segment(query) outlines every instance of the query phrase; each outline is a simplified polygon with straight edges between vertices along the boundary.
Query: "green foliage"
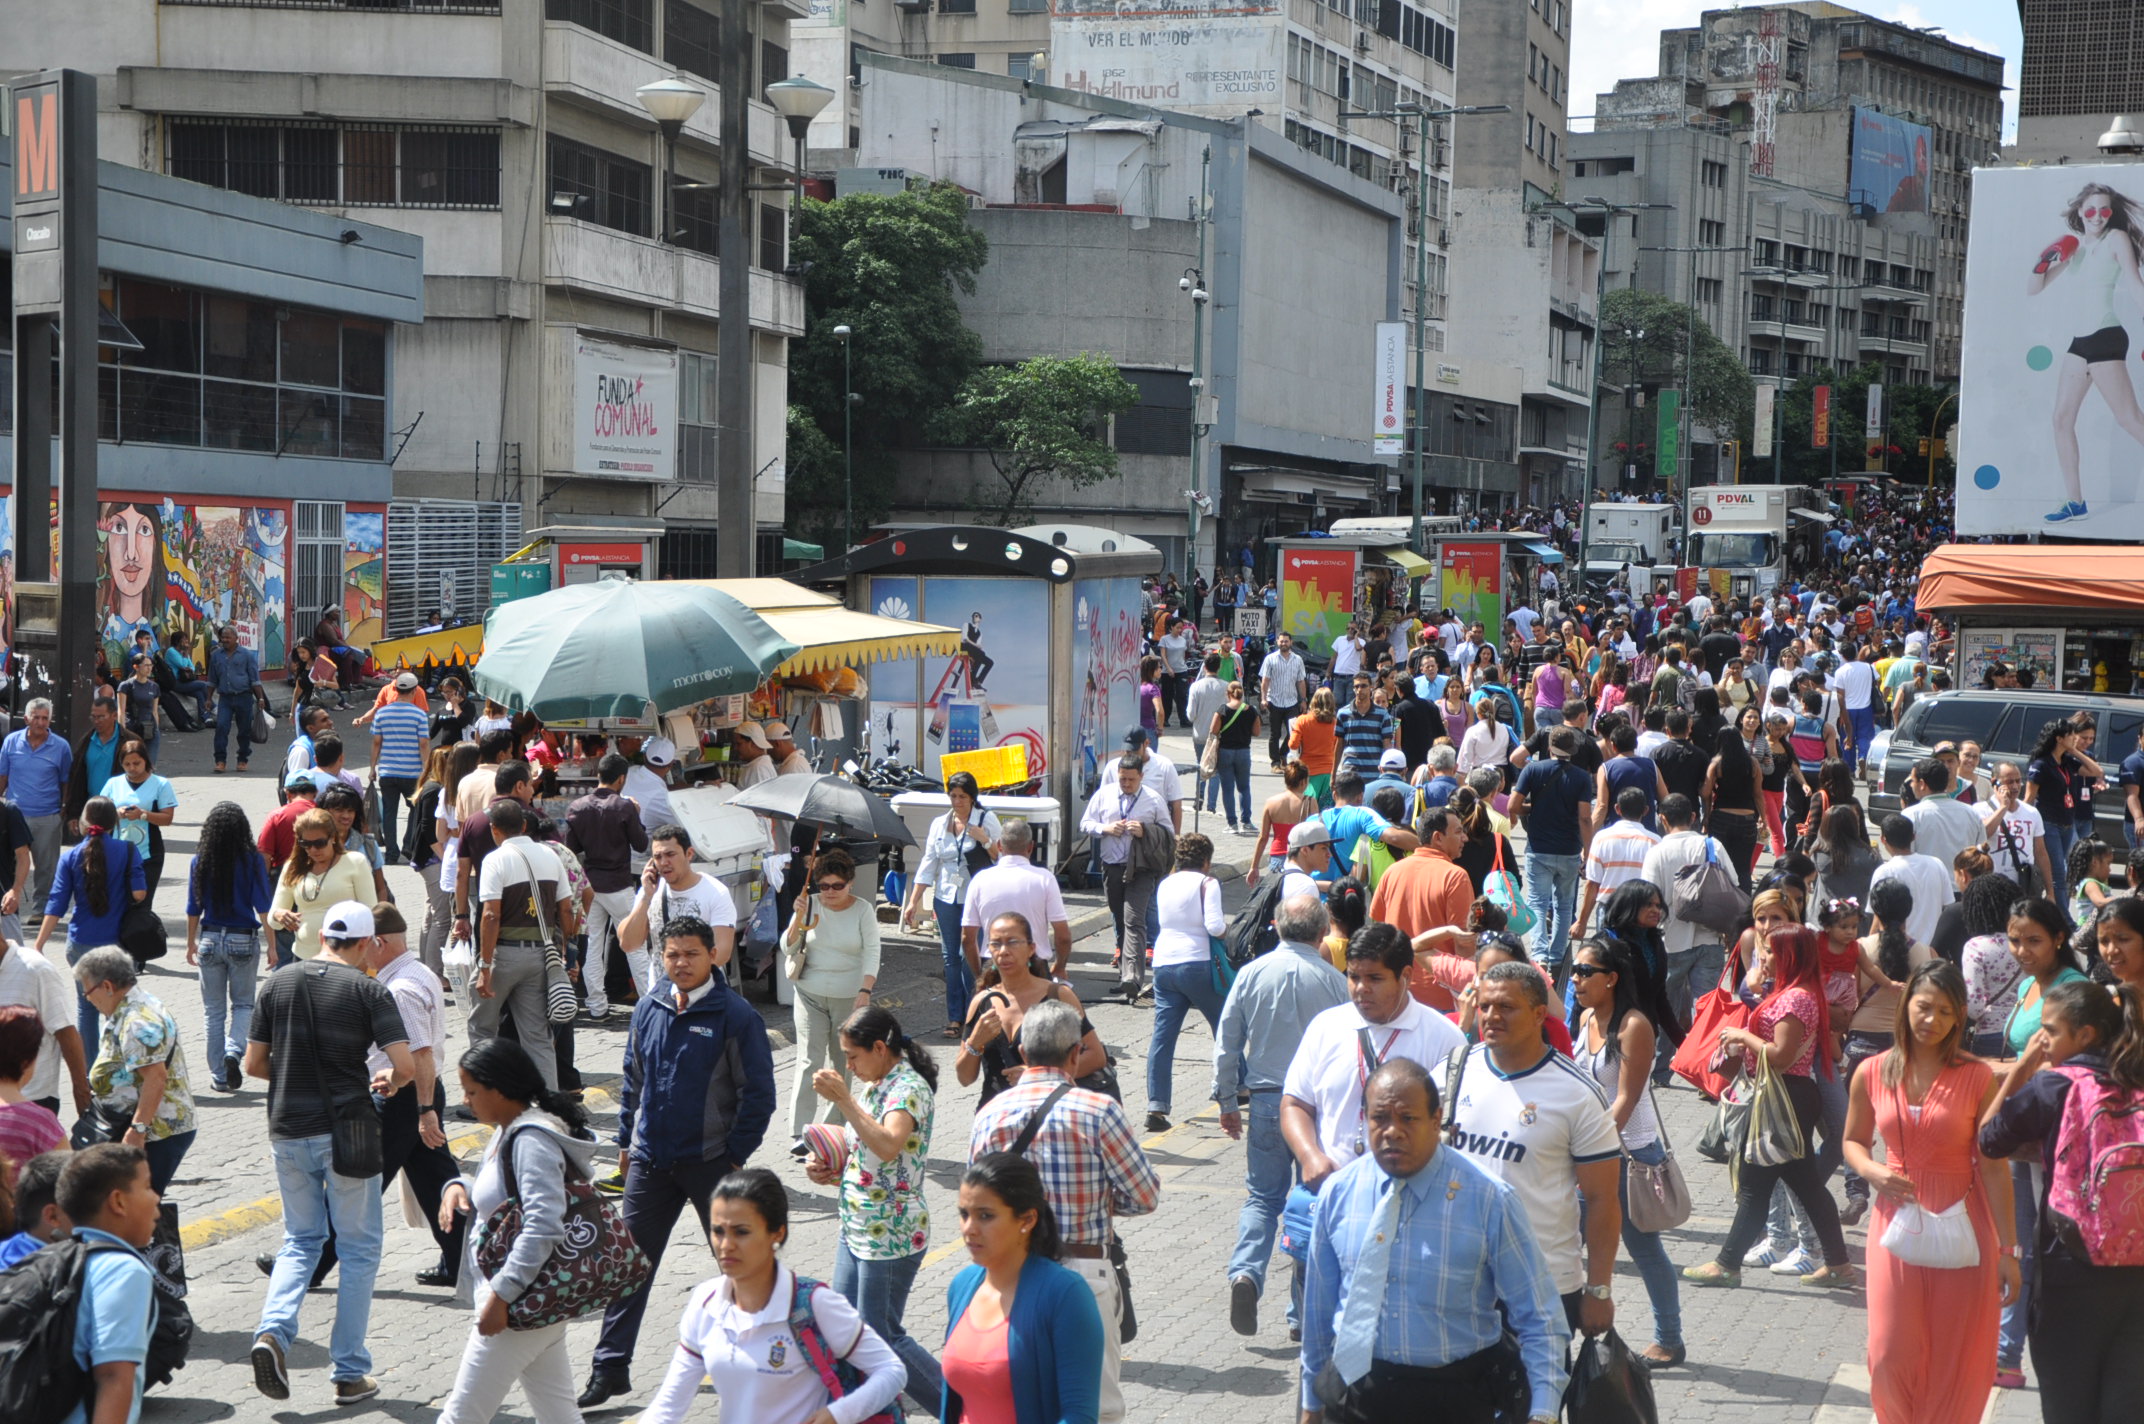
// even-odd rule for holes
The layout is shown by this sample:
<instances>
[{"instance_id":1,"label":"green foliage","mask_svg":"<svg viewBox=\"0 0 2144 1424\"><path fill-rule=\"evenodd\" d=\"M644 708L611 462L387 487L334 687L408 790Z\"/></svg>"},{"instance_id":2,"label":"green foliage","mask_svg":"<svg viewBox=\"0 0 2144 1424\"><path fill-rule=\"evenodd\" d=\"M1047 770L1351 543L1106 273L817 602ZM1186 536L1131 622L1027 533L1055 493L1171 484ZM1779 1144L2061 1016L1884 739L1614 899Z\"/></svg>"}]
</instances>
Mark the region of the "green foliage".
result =
<instances>
[{"instance_id":1,"label":"green foliage","mask_svg":"<svg viewBox=\"0 0 2144 1424\"><path fill-rule=\"evenodd\" d=\"M1928 479L1928 462L1920 453L1920 440L1933 433L1939 439L1956 418L1957 406L1948 387L1885 384L1886 432L1866 429L1866 393L1870 384L1881 380L1881 367L1873 363L1850 369L1819 368L1788 386L1779 399L1781 461L1786 483L1816 483L1833 472L1833 450L1812 447L1814 390L1818 385L1831 385L1832 435L1839 474L1865 472L1869 445L1885 446L1885 467L1892 476L1917 483ZM1935 480L1941 484L1955 481L1955 460L1948 455L1935 461ZM1762 462L1768 480L1770 462Z\"/></svg>"},{"instance_id":2,"label":"green foliage","mask_svg":"<svg viewBox=\"0 0 2144 1424\"><path fill-rule=\"evenodd\" d=\"M934 434L948 444L980 448L988 454L1003 486L991 517L1003 528L1023 523L1038 488L1054 480L1081 489L1117 475L1117 454L1108 441L1107 418L1137 403L1138 393L1108 357L1085 353L1073 358L1035 357L1013 366L986 366L974 372L934 426Z\"/></svg>"},{"instance_id":3,"label":"green foliage","mask_svg":"<svg viewBox=\"0 0 2144 1424\"><path fill-rule=\"evenodd\" d=\"M810 266L805 278L806 332L789 349L790 430L788 524L793 531L834 548L840 547L844 386L861 397L851 405L856 528L860 532L883 515L891 502L896 466L894 451L949 404L981 360L980 340L962 322L955 294L973 292L975 275L988 259L987 239L967 221L968 198L949 183L888 195L855 195L830 202L804 201L791 257ZM799 448L799 416L821 439ZM848 351L832 331L841 324L852 328Z\"/></svg>"},{"instance_id":4,"label":"green foliage","mask_svg":"<svg viewBox=\"0 0 2144 1424\"><path fill-rule=\"evenodd\" d=\"M1602 302L1602 382L1619 384L1634 379L1649 391L1672 387L1688 386L1687 400L1693 419L1725 437L1746 436L1754 405L1754 383L1740 359L1693 309L1659 294L1632 288L1610 290ZM1642 330L1643 337L1634 341L1624 333ZM1686 341L1691 359L1686 360Z\"/></svg>"}]
</instances>

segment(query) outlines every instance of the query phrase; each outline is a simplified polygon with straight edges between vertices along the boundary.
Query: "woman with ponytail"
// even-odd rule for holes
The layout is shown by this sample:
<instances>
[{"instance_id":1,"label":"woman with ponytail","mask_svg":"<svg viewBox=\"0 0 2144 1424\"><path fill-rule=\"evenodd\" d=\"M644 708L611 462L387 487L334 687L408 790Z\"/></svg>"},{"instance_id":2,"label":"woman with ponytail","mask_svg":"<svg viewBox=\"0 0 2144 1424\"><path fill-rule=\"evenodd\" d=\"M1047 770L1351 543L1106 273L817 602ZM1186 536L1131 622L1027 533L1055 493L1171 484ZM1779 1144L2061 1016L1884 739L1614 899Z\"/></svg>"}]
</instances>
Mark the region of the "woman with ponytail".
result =
<instances>
[{"instance_id":1,"label":"woman with ponytail","mask_svg":"<svg viewBox=\"0 0 2144 1424\"><path fill-rule=\"evenodd\" d=\"M71 967L90 949L117 945L120 922L128 905L148 896L144 863L137 849L114 834L119 818L113 800L95 795L84 806L80 817L83 839L61 854L34 946L42 955L62 916L67 916L67 962ZM99 1042L98 1012L87 999L78 994L78 1024L85 1046Z\"/></svg>"},{"instance_id":2,"label":"woman with ponytail","mask_svg":"<svg viewBox=\"0 0 2144 1424\"><path fill-rule=\"evenodd\" d=\"M565 1321L528 1330L510 1326L509 1305L529 1289L553 1254L567 1239L568 1179L588 1179L596 1145L580 1104L546 1088L539 1068L518 1042L494 1037L469 1048L458 1061L462 1098L480 1122L494 1129L475 1176L450 1183L442 1194L440 1230L452 1232L457 1214L472 1215L459 1281L475 1307L475 1317L454 1386L439 1416L440 1424L489 1424L511 1386L519 1381L537 1424L577 1424L576 1383L567 1348ZM483 1225L511 1201L518 1203L521 1224L498 1271L486 1277L476 1261L475 1244Z\"/></svg>"},{"instance_id":3,"label":"woman with ponytail","mask_svg":"<svg viewBox=\"0 0 2144 1424\"><path fill-rule=\"evenodd\" d=\"M840 1073L823 1067L812 1077L812 1089L836 1108L846 1125L833 1131L817 1127L807 1130L807 1176L820 1186L838 1185L840 1230L831 1284L907 1367L906 1393L925 1413L936 1414L944 1386L937 1359L903 1329L905 1306L929 1240L930 1217L924 1194L938 1071L930 1052L909 1036L891 1012L874 1004L856 1010L841 1025L838 1038L850 1073L863 1090L860 1098Z\"/></svg>"}]
</instances>

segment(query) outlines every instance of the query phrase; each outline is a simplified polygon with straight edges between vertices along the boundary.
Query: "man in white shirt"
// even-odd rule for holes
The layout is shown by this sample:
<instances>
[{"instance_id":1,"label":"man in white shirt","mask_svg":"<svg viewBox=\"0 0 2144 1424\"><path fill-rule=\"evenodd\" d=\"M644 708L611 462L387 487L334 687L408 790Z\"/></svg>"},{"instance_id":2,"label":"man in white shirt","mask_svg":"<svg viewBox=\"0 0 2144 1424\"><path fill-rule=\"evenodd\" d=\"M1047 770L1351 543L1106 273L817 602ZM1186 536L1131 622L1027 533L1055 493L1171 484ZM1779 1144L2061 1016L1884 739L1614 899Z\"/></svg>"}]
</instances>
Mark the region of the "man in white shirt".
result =
<instances>
[{"instance_id":1,"label":"man in white shirt","mask_svg":"<svg viewBox=\"0 0 2144 1424\"><path fill-rule=\"evenodd\" d=\"M1450 1019L1420 1003L1409 991L1409 975L1414 963L1412 946L1396 927L1373 922L1351 941L1347 962L1350 1002L1324 1011L1311 1020L1286 1072L1280 1111L1281 1132L1298 1162L1304 1186L1315 1190L1333 1172L1365 1151L1361 1085L1369 1072L1389 1058L1409 1058L1435 1073L1465 1041Z\"/></svg>"},{"instance_id":2,"label":"man in white shirt","mask_svg":"<svg viewBox=\"0 0 2144 1424\"><path fill-rule=\"evenodd\" d=\"M1835 679L1845 713L1851 726L1854 746L1845 756L1849 771L1853 770L1861 757L1867 754L1874 738L1876 729L1874 704L1877 682L1872 660L1875 650L1865 644L1853 659L1845 662L1838 668Z\"/></svg>"},{"instance_id":3,"label":"man in white shirt","mask_svg":"<svg viewBox=\"0 0 2144 1424\"><path fill-rule=\"evenodd\" d=\"M1574 937L1584 937L1594 905L1618 887L1641 877L1648 854L1659 844L1661 838L1642 824L1650 808L1644 790L1626 786L1615 798L1616 819L1594 833L1587 849L1583 893L1572 931Z\"/></svg>"},{"instance_id":4,"label":"man in white shirt","mask_svg":"<svg viewBox=\"0 0 2144 1424\"><path fill-rule=\"evenodd\" d=\"M402 1017L415 1070L413 1081L386 1099L382 1111L383 1191L401 1174L407 1181L441 1252L438 1265L418 1272L419 1284L452 1286L458 1277L469 1216L461 1215L450 1232L438 1229L440 1201L446 1186L460 1175L459 1165L448 1149L443 1123L445 1096L439 1070L448 1032L441 981L408 947L406 922L394 904L373 905L375 936L365 949L366 967L393 997ZM391 1069L387 1054L375 1045L367 1052L368 1065L376 1080Z\"/></svg>"},{"instance_id":5,"label":"man in white shirt","mask_svg":"<svg viewBox=\"0 0 2144 1424\"><path fill-rule=\"evenodd\" d=\"M1678 793L1662 799L1657 812L1667 834L1646 855L1640 876L1661 890L1670 907L1661 927L1666 958L1666 995L1682 1022L1687 1022L1697 993L1709 992L1717 984L1725 965L1725 946L1720 931L1678 917L1673 910L1673 890L1678 873L1710 856L1732 876L1733 869L1727 852L1717 840L1694 830L1695 808L1689 797ZM1656 1085L1666 1086L1673 1046L1662 1033L1653 1076Z\"/></svg>"},{"instance_id":6,"label":"man in white shirt","mask_svg":"<svg viewBox=\"0 0 2144 1424\"><path fill-rule=\"evenodd\" d=\"M1902 814L1887 815L1881 827L1882 848L1886 858L1871 876L1871 886L1891 879L1903 880L1913 895L1913 909L1905 925L1914 943L1929 944L1942 909L1957 896L1951 867L1929 855L1915 853L1915 825Z\"/></svg>"},{"instance_id":7,"label":"man in white shirt","mask_svg":"<svg viewBox=\"0 0 2144 1424\"><path fill-rule=\"evenodd\" d=\"M618 927L619 945L625 954L638 992L648 994L657 965L649 947L663 944L662 929L669 921L689 916L700 919L714 930L713 959L718 970L728 963L734 951L736 916L733 899L721 881L692 869L694 853L689 833L675 823L662 825L651 831L649 856L632 909Z\"/></svg>"},{"instance_id":8,"label":"man in white shirt","mask_svg":"<svg viewBox=\"0 0 2144 1424\"><path fill-rule=\"evenodd\" d=\"M2045 821L2037 806L2023 800L2024 774L2015 763L2000 763L1995 771L1992 798L1981 807L1987 846L1996 871L2016 881L2025 895L2044 894L2056 883L2045 841Z\"/></svg>"},{"instance_id":9,"label":"man in white shirt","mask_svg":"<svg viewBox=\"0 0 2144 1424\"><path fill-rule=\"evenodd\" d=\"M1282 902L1305 894L1323 903L1323 881L1332 862L1332 832L1322 819L1314 817L1291 828L1287 841L1288 851L1282 867L1283 884L1279 893ZM1262 872L1263 855L1257 855L1246 872L1246 885L1254 885Z\"/></svg>"},{"instance_id":10,"label":"man in white shirt","mask_svg":"<svg viewBox=\"0 0 2144 1424\"><path fill-rule=\"evenodd\" d=\"M1332 646L1328 683L1338 697L1349 688L1356 673L1361 671L1365 642L1352 624Z\"/></svg>"},{"instance_id":11,"label":"man in white shirt","mask_svg":"<svg viewBox=\"0 0 2144 1424\"><path fill-rule=\"evenodd\" d=\"M1003 820L999 840L1001 851L996 863L972 876L963 906L962 923L963 951L971 971L979 977L982 932L993 920L1006 913L1021 913L1037 938L1047 925L1052 952L1052 977L1062 978L1072 949L1068 915L1056 875L1032 863L1034 836L1032 826L1021 817Z\"/></svg>"},{"instance_id":12,"label":"man in white shirt","mask_svg":"<svg viewBox=\"0 0 2144 1424\"><path fill-rule=\"evenodd\" d=\"M765 724L762 730L769 744L769 756L763 759L772 763L775 775L814 773L815 769L796 747L789 727L784 722L774 721Z\"/></svg>"},{"instance_id":13,"label":"man in white shirt","mask_svg":"<svg viewBox=\"0 0 2144 1424\"><path fill-rule=\"evenodd\" d=\"M1259 694L1266 713L1270 760L1275 771L1281 770L1283 749L1288 735L1288 724L1308 695L1307 669L1301 656L1294 652L1292 636L1284 630L1275 634L1274 648L1262 661L1259 671Z\"/></svg>"},{"instance_id":14,"label":"man in white shirt","mask_svg":"<svg viewBox=\"0 0 2144 1424\"><path fill-rule=\"evenodd\" d=\"M76 991L66 972L29 945L0 940L0 1006L23 1005L36 1011L44 1028L43 1038L28 1076L19 1085L23 1097L59 1114L62 1066L72 1087L72 1104L77 1115L88 1115L92 1103L82 1039L76 1017ZM211 1060L220 1075L222 1044L213 1044Z\"/></svg>"},{"instance_id":15,"label":"man in white shirt","mask_svg":"<svg viewBox=\"0 0 2144 1424\"><path fill-rule=\"evenodd\" d=\"M656 828L674 822L676 817L668 796L667 774L676 760L676 748L668 738L657 736L643 743L641 753L644 765L635 765L627 772L622 788L623 793L638 805L643 826L652 835ZM749 773L740 782L740 787L755 784ZM764 761L765 737L759 737L760 757ZM770 761L766 775L758 779L771 779L773 774Z\"/></svg>"},{"instance_id":16,"label":"man in white shirt","mask_svg":"<svg viewBox=\"0 0 2144 1424\"><path fill-rule=\"evenodd\" d=\"M1618 1192L1621 1146L1605 1093L1589 1071L1550 1049L1542 1031L1548 1014L1547 983L1532 965L1507 961L1487 969L1474 988L1481 1045L1467 1051L1444 1115L1449 1142L1472 1161L1513 1188L1522 1203L1567 1312L1586 1335L1597 1335L1614 1325L1611 1286L1621 1227ZM1432 1067L1440 1082L1452 1081L1448 1066ZM1582 1249L1580 1195L1585 1205Z\"/></svg>"},{"instance_id":17,"label":"man in white shirt","mask_svg":"<svg viewBox=\"0 0 2144 1424\"><path fill-rule=\"evenodd\" d=\"M489 809L488 820L496 845L484 858L478 876L477 899L482 903L473 986L476 999L468 1018L472 1044L498 1035L502 1014L512 1012L521 1043L552 1091L558 1087L557 1066L546 1000L546 945L554 936L575 934L577 907L571 897L563 864L553 850L528 838L527 812L519 800L502 798Z\"/></svg>"},{"instance_id":18,"label":"man in white shirt","mask_svg":"<svg viewBox=\"0 0 2144 1424\"><path fill-rule=\"evenodd\" d=\"M1953 782L1951 770L1940 760L1932 756L1915 763L1910 780L1917 802L1902 813L1915 825L1915 848L1947 867L1954 866L1957 853L1985 842L1987 831L1975 809L1950 797Z\"/></svg>"},{"instance_id":19,"label":"man in white shirt","mask_svg":"<svg viewBox=\"0 0 2144 1424\"><path fill-rule=\"evenodd\" d=\"M1456 659L1465 640L1465 628L1452 609L1445 608L1436 631L1448 660Z\"/></svg>"}]
</instances>

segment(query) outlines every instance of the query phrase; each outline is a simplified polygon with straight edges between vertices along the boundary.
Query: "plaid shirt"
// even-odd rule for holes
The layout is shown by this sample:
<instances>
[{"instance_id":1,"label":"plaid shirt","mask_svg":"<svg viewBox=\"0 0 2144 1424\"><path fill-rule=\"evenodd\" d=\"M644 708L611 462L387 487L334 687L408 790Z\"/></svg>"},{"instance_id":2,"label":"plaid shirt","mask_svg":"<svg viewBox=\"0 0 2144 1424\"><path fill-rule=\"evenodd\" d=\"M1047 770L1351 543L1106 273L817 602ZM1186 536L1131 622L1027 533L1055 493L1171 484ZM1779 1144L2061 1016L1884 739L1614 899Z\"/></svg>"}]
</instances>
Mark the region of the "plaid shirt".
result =
<instances>
[{"instance_id":1,"label":"plaid shirt","mask_svg":"<svg viewBox=\"0 0 2144 1424\"><path fill-rule=\"evenodd\" d=\"M1142 1215L1155 1209L1161 1187L1157 1175L1137 1144L1121 1104L1103 1094L1075 1088L1053 1108L1025 1154L1040 1173L1063 1240L1071 1245L1107 1245L1110 1217ZM989 1152L1009 1151L1029 1119L1059 1084L1070 1080L1061 1068L1027 1068L1018 1084L1000 1094L978 1112L971 1127L970 1160Z\"/></svg>"}]
</instances>

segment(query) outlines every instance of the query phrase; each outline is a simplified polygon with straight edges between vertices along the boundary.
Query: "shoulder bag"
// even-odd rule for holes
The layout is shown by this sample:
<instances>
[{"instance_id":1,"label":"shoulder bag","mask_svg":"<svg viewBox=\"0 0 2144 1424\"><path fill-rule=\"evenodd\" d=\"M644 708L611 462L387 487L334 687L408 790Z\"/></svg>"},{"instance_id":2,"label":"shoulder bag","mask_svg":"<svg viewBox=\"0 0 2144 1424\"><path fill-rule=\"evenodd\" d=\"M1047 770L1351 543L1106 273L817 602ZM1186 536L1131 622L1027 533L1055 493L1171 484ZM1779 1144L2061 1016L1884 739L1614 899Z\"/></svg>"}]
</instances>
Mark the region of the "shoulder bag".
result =
<instances>
[{"instance_id":1,"label":"shoulder bag","mask_svg":"<svg viewBox=\"0 0 2144 1424\"><path fill-rule=\"evenodd\" d=\"M540 883L532 862L516 848L513 853L527 874L531 900L542 939L545 964L545 994L547 1020L553 1024L571 1023L578 1010L577 997L539 889Z\"/></svg>"},{"instance_id":2,"label":"shoulder bag","mask_svg":"<svg viewBox=\"0 0 2144 1424\"><path fill-rule=\"evenodd\" d=\"M1742 1160L1758 1166L1780 1166L1805 1156L1805 1138L1787 1089L1787 1076L1773 1068L1767 1055L1758 1052L1754 1091L1750 1099L1748 1126L1741 1153Z\"/></svg>"},{"instance_id":3,"label":"shoulder bag","mask_svg":"<svg viewBox=\"0 0 2144 1424\"><path fill-rule=\"evenodd\" d=\"M1207 938L1212 982L1216 993L1225 999L1237 975L1238 968L1231 956L1227 939L1221 936L1209 934ZM1201 909L1208 890L1219 887L1209 876L1201 886Z\"/></svg>"},{"instance_id":4,"label":"shoulder bag","mask_svg":"<svg viewBox=\"0 0 2144 1424\"><path fill-rule=\"evenodd\" d=\"M1538 914L1525 899L1518 878L1505 865L1506 839L1492 831L1495 847L1494 863L1484 881L1483 894L1494 904L1504 911L1507 919L1506 929L1512 934L1522 937L1531 931L1538 921Z\"/></svg>"},{"instance_id":5,"label":"shoulder bag","mask_svg":"<svg viewBox=\"0 0 2144 1424\"><path fill-rule=\"evenodd\" d=\"M1731 934L1748 907L1749 900L1741 891L1736 877L1724 862L1713 837L1704 837L1702 859L1688 863L1676 871L1668 891L1669 909L1676 919L1723 935Z\"/></svg>"},{"instance_id":6,"label":"shoulder bag","mask_svg":"<svg viewBox=\"0 0 2144 1424\"><path fill-rule=\"evenodd\" d=\"M1933 1212L1916 1200L1898 1205L1879 1239L1883 1249L1908 1265L1940 1270L1973 1269L1981 1263L1978 1239L1968 1211L1968 1195L1942 1210ZM1919 1124L1905 1108L1903 1085L1890 1090L1900 1098L1898 1117L1903 1138L1918 1135ZM1894 1167L1910 1171L1912 1157L1901 1140L1894 1154Z\"/></svg>"},{"instance_id":7,"label":"shoulder bag","mask_svg":"<svg viewBox=\"0 0 2144 1424\"><path fill-rule=\"evenodd\" d=\"M507 1306L510 1329L531 1330L589 1315L642 1288L652 1273L650 1262L627 1228L617 1207L569 1170L565 1180L565 1235L525 1291ZM515 1129L498 1144L508 1199L477 1229L473 1250L476 1264L488 1278L502 1268L522 1227L522 1212L513 1158L514 1140L524 1129Z\"/></svg>"},{"instance_id":8,"label":"shoulder bag","mask_svg":"<svg viewBox=\"0 0 2144 1424\"><path fill-rule=\"evenodd\" d=\"M862 1385L865 1376L849 1359L868 1328L860 1322L857 1337L838 1355L831 1350L817 1322L811 1298L819 1291L828 1288L822 1283L797 1275L794 1280L788 1323L798 1347L826 1390L829 1401L842 1399ZM891 1409L868 1416L858 1424L900 1424L901 1412L897 1405Z\"/></svg>"},{"instance_id":9,"label":"shoulder bag","mask_svg":"<svg viewBox=\"0 0 2144 1424\"><path fill-rule=\"evenodd\" d=\"M1633 1228L1648 1235L1682 1226L1692 1214L1692 1203L1687 1185L1676 1158L1652 1088L1647 1084L1648 1101L1652 1105L1661 1148L1665 1155L1659 1164L1647 1164L1630 1157L1625 1148L1627 1178L1627 1214Z\"/></svg>"},{"instance_id":10,"label":"shoulder bag","mask_svg":"<svg viewBox=\"0 0 2144 1424\"><path fill-rule=\"evenodd\" d=\"M360 1179L380 1176L385 1168L381 1119L368 1091L349 1098L340 1098L322 1082L327 1096L331 1121L331 1165L337 1175ZM298 974L296 993L316 1055L321 1043L310 999L311 984L314 977L309 967Z\"/></svg>"}]
</instances>

